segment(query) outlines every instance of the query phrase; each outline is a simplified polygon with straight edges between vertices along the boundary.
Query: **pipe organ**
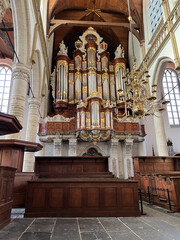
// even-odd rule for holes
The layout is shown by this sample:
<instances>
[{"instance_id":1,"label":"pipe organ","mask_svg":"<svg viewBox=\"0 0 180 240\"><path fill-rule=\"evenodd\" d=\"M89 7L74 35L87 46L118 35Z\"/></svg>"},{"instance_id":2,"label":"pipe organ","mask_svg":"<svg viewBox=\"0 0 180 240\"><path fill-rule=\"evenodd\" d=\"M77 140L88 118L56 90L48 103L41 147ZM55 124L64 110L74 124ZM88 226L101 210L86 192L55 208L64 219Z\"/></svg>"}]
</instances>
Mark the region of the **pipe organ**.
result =
<instances>
[{"instance_id":1,"label":"pipe organ","mask_svg":"<svg viewBox=\"0 0 180 240\"><path fill-rule=\"evenodd\" d=\"M109 54L107 51L108 46L94 29L90 26L83 34L75 44L76 49L73 54L73 60L69 59L67 52L69 51L62 40L59 46L59 51L56 58L56 67L52 75L51 82L54 100L54 108L57 115L61 115L65 120L72 118L76 121L76 135L84 141L104 141L110 139L112 132L116 131L118 125L118 121L126 114L123 96L123 91L125 91L125 85L123 77L125 73L126 69L123 46L119 45L115 53L115 59L111 63L109 59Z\"/></svg>"}]
</instances>

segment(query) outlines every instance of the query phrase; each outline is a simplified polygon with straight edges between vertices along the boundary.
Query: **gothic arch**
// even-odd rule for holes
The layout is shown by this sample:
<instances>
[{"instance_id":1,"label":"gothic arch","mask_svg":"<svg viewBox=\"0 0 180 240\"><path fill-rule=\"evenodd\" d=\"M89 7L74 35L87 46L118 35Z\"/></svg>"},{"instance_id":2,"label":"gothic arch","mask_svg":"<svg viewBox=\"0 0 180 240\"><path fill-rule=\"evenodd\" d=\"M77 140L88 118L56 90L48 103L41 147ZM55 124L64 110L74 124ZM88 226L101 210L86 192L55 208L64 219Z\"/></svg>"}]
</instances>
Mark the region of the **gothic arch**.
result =
<instances>
[{"instance_id":1,"label":"gothic arch","mask_svg":"<svg viewBox=\"0 0 180 240\"><path fill-rule=\"evenodd\" d=\"M26 51L29 49L31 49L30 46L31 35L30 26L29 8L28 1L20 0L15 0L13 1L9 1L11 2L11 6L14 26L14 47L17 54L21 63L28 65L29 65L30 59L30 52ZM14 61L17 62L19 61L15 58Z\"/></svg>"},{"instance_id":2,"label":"gothic arch","mask_svg":"<svg viewBox=\"0 0 180 240\"><path fill-rule=\"evenodd\" d=\"M97 151L96 148L92 147L88 149L87 152L82 155L83 156L102 156L102 154Z\"/></svg>"},{"instance_id":3,"label":"gothic arch","mask_svg":"<svg viewBox=\"0 0 180 240\"><path fill-rule=\"evenodd\" d=\"M103 148L101 148L95 145L91 144L87 145L86 147L79 149L79 153L77 153L77 155L82 156L83 156L83 154L87 153L88 149L93 148L99 153L103 156L108 156L108 154L104 152Z\"/></svg>"},{"instance_id":4,"label":"gothic arch","mask_svg":"<svg viewBox=\"0 0 180 240\"><path fill-rule=\"evenodd\" d=\"M153 77L152 85L155 84L157 85L157 92L156 94L158 101L161 97L161 90L163 75L165 70L168 63L169 62L173 62L173 60L171 58L167 57L164 57L160 58L156 64Z\"/></svg>"}]
</instances>

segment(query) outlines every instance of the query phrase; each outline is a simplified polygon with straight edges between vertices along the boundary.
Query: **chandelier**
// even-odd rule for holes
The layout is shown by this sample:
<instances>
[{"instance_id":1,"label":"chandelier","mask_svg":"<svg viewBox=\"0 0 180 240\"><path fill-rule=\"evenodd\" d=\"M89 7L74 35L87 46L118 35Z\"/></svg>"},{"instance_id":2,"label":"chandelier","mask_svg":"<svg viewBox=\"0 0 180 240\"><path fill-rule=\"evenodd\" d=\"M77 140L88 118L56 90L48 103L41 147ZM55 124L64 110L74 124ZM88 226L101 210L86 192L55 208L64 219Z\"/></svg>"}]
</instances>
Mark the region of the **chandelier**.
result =
<instances>
[{"instance_id":1,"label":"chandelier","mask_svg":"<svg viewBox=\"0 0 180 240\"><path fill-rule=\"evenodd\" d=\"M137 60L134 53L134 48L132 30L131 21L132 23L132 18L130 14L130 9L129 0L128 1L128 5L129 15L128 19L130 23L131 40L132 44L133 58L133 66L131 71L126 73L123 77L124 83L124 90L122 89L118 89L119 101L125 104L125 118L129 117L133 119L140 118L145 117L143 116L155 115L156 112L161 112L166 110L166 108L164 108L164 104L170 103L167 101L157 101L156 95L157 89L156 91L157 85L153 84L152 87L152 91L150 91L149 80L150 76L148 71L147 70L143 71L140 71L137 67ZM123 116L122 121L124 118Z\"/></svg>"},{"instance_id":2,"label":"chandelier","mask_svg":"<svg viewBox=\"0 0 180 240\"><path fill-rule=\"evenodd\" d=\"M153 85L152 88L152 94L150 93L149 80L150 75L149 75L148 71L142 72L138 70L137 69L136 63L137 61L135 56L133 59L133 68L131 72L127 72L123 78L125 86L125 92L121 89L118 90L119 98L120 101L125 102L126 116L130 116L134 118L140 118L144 116L147 116L154 113L156 111L157 107L156 98L155 93L156 95L156 89L157 85Z\"/></svg>"}]
</instances>

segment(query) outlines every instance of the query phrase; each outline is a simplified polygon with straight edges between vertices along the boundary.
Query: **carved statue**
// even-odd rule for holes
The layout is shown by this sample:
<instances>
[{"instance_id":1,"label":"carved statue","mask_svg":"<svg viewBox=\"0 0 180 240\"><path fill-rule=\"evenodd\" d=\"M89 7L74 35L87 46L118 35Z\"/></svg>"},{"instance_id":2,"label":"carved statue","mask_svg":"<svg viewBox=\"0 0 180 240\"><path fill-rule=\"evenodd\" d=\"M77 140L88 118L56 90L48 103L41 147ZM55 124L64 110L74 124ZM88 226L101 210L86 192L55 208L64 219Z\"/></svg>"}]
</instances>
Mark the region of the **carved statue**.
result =
<instances>
[{"instance_id":1,"label":"carved statue","mask_svg":"<svg viewBox=\"0 0 180 240\"><path fill-rule=\"evenodd\" d=\"M59 51L57 55L63 55L68 56L67 51L68 53L68 49L64 43L63 39L61 43L59 43Z\"/></svg>"},{"instance_id":2,"label":"carved statue","mask_svg":"<svg viewBox=\"0 0 180 240\"><path fill-rule=\"evenodd\" d=\"M100 61L100 56L98 52L97 53L97 60Z\"/></svg>"},{"instance_id":3,"label":"carved statue","mask_svg":"<svg viewBox=\"0 0 180 240\"><path fill-rule=\"evenodd\" d=\"M117 48L115 52L115 59L118 58L124 58L124 49L121 45L121 43Z\"/></svg>"}]
</instances>

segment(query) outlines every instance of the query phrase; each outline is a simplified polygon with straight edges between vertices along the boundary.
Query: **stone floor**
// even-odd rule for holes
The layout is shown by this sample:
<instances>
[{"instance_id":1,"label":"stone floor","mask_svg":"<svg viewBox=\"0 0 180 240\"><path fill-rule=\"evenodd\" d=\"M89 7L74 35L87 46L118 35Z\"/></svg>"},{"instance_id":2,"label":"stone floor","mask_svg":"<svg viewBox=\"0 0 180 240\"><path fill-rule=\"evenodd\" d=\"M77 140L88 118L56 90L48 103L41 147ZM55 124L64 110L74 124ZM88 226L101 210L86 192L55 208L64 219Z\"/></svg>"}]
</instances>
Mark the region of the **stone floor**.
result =
<instances>
[{"instance_id":1,"label":"stone floor","mask_svg":"<svg viewBox=\"0 0 180 240\"><path fill-rule=\"evenodd\" d=\"M12 214L12 220L10 224L0 231L0 239L3 240L106 240L110 239L115 240L130 240L128 239L136 240L140 239L147 240L174 240L172 239L180 240L180 213L167 213L167 211L157 207L144 205L144 209L145 215L137 218L133 217L104 218L48 218L39 218L33 219L27 218L23 218L24 209L13 209Z\"/></svg>"}]
</instances>

